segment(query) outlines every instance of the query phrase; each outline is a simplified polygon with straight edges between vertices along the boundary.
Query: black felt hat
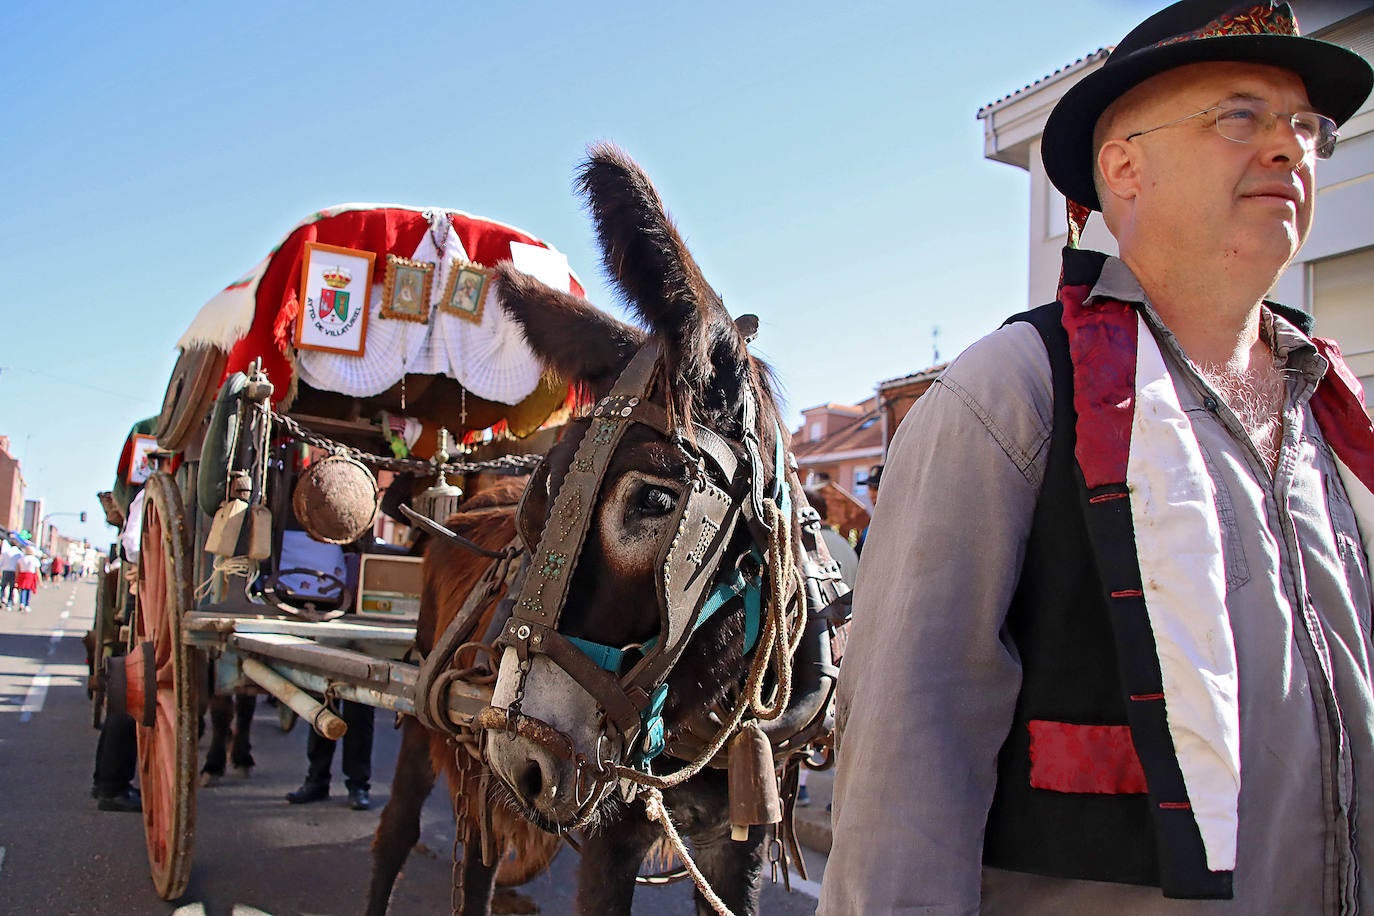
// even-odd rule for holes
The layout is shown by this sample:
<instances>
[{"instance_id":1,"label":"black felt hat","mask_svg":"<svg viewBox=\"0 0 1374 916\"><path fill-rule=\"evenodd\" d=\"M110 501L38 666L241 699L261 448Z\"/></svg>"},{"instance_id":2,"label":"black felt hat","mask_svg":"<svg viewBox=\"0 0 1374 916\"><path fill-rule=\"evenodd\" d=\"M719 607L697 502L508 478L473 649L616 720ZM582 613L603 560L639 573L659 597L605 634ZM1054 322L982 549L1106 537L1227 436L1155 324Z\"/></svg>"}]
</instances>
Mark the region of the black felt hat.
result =
<instances>
[{"instance_id":1,"label":"black felt hat","mask_svg":"<svg viewBox=\"0 0 1374 916\"><path fill-rule=\"evenodd\" d=\"M1182 0L1151 16L1133 30L1117 45L1100 68L1077 83L1061 98L1049 117L1042 137L1042 157L1049 179L1070 200L1095 209L1101 209L1093 182L1093 133L1099 117L1111 103L1144 80L1179 66L1208 61L1254 62L1286 68L1303 79L1314 110L1342 123L1355 114L1374 85L1374 71L1360 55L1335 44L1299 36L1296 20L1288 4L1262 0L1236 4L1236 0Z\"/></svg>"}]
</instances>

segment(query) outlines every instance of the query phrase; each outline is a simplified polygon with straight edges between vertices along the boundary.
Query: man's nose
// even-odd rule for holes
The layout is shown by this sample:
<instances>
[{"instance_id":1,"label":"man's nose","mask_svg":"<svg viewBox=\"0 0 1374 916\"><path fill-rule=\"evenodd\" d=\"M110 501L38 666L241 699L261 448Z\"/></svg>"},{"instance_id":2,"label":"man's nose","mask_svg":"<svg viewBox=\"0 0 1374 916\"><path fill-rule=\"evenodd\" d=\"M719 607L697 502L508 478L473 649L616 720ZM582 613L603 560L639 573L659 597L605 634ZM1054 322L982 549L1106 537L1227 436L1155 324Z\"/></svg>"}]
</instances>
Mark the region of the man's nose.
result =
<instances>
[{"instance_id":1,"label":"man's nose","mask_svg":"<svg viewBox=\"0 0 1374 916\"><path fill-rule=\"evenodd\" d=\"M1298 164L1305 160L1310 161L1315 159L1315 138L1305 138L1294 124L1294 116L1271 112L1257 141L1263 145L1266 162L1284 161Z\"/></svg>"}]
</instances>

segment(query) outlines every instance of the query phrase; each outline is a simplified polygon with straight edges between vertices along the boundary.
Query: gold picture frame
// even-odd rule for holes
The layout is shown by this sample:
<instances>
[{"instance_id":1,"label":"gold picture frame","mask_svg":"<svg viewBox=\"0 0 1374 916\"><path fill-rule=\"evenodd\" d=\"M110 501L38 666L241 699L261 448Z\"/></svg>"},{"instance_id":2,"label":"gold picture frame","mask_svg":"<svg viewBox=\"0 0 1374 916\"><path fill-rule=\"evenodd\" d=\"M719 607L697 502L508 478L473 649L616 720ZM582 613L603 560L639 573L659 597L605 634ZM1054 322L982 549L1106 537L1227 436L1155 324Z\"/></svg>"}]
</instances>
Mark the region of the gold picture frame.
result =
<instances>
[{"instance_id":1,"label":"gold picture frame","mask_svg":"<svg viewBox=\"0 0 1374 916\"><path fill-rule=\"evenodd\" d=\"M439 306L443 311L479 325L483 312L485 294L495 272L477 263L458 260L453 265Z\"/></svg>"},{"instance_id":2,"label":"gold picture frame","mask_svg":"<svg viewBox=\"0 0 1374 916\"><path fill-rule=\"evenodd\" d=\"M430 302L435 267L435 263L412 260L388 254L387 259L383 300L380 315L384 318L427 324L430 316Z\"/></svg>"}]
</instances>

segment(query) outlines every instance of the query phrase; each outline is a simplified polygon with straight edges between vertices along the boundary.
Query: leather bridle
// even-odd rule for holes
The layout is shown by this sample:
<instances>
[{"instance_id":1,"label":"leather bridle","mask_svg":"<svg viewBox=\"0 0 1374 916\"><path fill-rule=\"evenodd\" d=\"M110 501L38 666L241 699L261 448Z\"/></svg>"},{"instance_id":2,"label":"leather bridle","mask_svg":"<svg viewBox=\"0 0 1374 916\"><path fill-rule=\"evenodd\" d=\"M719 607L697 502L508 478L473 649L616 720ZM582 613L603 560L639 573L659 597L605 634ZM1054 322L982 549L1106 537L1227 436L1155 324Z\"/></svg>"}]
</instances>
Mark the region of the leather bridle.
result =
<instances>
[{"instance_id":1,"label":"leather bridle","mask_svg":"<svg viewBox=\"0 0 1374 916\"><path fill-rule=\"evenodd\" d=\"M604 745L617 743L639 769L665 749L662 713L669 675L697 628L735 597L743 596L754 617L746 625L746 656L758 631L758 608L763 580L763 558L769 544L762 503L768 497L793 517L779 429L771 467L761 460L753 391L745 385L743 460L722 436L685 418L673 425L665 408L649 400L659 368L658 346L650 341L636 353L607 396L596 403L567 472L555 495L511 615L495 645L516 651L519 681L509 707L488 707L477 720L480 727L518 733L578 765L578 782L588 761L575 753L573 741L550 725L522 713L520 707L532 656L542 655L568 675L595 700L603 716L593 769L597 783L612 780L616 761L603 758ZM566 635L559 628L575 570L590 530L598 497L615 452L626 433L637 424L646 426L678 445L693 466L692 479L678 499L655 563L660 629L655 637L636 647L613 647ZM722 570L727 548L743 516L754 543L753 549ZM522 535L530 542L523 503L519 511ZM640 657L622 674L622 669L636 650Z\"/></svg>"}]
</instances>

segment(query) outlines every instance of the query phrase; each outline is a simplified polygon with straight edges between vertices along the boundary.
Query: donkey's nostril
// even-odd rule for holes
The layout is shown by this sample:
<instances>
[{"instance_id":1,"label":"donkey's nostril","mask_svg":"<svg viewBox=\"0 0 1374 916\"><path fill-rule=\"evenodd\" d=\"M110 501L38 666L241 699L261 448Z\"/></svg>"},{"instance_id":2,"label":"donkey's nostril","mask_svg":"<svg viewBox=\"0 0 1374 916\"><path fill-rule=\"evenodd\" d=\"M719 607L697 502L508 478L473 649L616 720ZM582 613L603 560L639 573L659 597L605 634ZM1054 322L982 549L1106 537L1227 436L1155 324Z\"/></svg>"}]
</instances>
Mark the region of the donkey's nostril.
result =
<instances>
[{"instance_id":1,"label":"donkey's nostril","mask_svg":"<svg viewBox=\"0 0 1374 916\"><path fill-rule=\"evenodd\" d=\"M542 770L537 761L527 758L518 776L517 787L521 795L528 801L533 802L539 797L543 787L543 777Z\"/></svg>"}]
</instances>

